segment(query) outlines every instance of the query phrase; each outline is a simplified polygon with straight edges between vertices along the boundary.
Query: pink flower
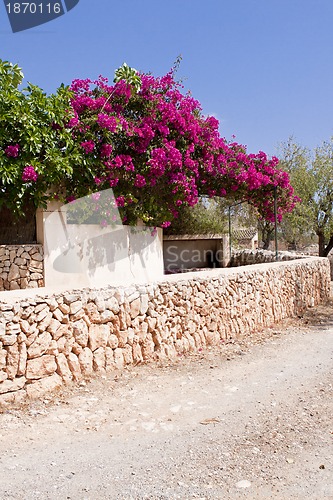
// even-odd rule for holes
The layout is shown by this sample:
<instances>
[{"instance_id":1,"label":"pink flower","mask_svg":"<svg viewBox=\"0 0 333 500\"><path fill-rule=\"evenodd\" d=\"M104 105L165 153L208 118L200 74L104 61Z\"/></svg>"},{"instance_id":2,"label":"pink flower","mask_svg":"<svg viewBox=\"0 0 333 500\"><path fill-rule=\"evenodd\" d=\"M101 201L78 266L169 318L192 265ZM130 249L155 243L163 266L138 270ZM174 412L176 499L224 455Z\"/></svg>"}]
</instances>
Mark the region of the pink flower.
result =
<instances>
[{"instance_id":1,"label":"pink flower","mask_svg":"<svg viewBox=\"0 0 333 500\"><path fill-rule=\"evenodd\" d=\"M117 197L115 201L116 201L116 206L119 207L123 207L125 204L125 200L124 196L121 196Z\"/></svg>"},{"instance_id":2,"label":"pink flower","mask_svg":"<svg viewBox=\"0 0 333 500\"><path fill-rule=\"evenodd\" d=\"M137 174L135 179L134 184L135 186L140 188L145 186L146 184L146 180L143 175Z\"/></svg>"},{"instance_id":3,"label":"pink flower","mask_svg":"<svg viewBox=\"0 0 333 500\"><path fill-rule=\"evenodd\" d=\"M100 199L101 193L99 192L95 192L97 193L93 193L91 196L92 200L94 201L98 201Z\"/></svg>"},{"instance_id":4,"label":"pink flower","mask_svg":"<svg viewBox=\"0 0 333 500\"><path fill-rule=\"evenodd\" d=\"M162 223L161 226L162 228L166 228L170 226L171 224L171 222L170 221L166 221Z\"/></svg>"},{"instance_id":5,"label":"pink flower","mask_svg":"<svg viewBox=\"0 0 333 500\"><path fill-rule=\"evenodd\" d=\"M20 148L19 144L17 144L13 146L9 146L5 149L5 153L7 156L8 157L14 157L14 158L18 156L19 152L19 148Z\"/></svg>"},{"instance_id":6,"label":"pink flower","mask_svg":"<svg viewBox=\"0 0 333 500\"><path fill-rule=\"evenodd\" d=\"M106 143L101 146L101 150L100 151L101 157L104 157L109 158L111 156L113 149L112 145Z\"/></svg>"},{"instance_id":7,"label":"pink flower","mask_svg":"<svg viewBox=\"0 0 333 500\"><path fill-rule=\"evenodd\" d=\"M85 154L89 154L90 153L94 150L95 146L95 144L94 142L90 140L91 141L86 141L81 143L80 146L85 150Z\"/></svg>"},{"instance_id":8,"label":"pink flower","mask_svg":"<svg viewBox=\"0 0 333 500\"><path fill-rule=\"evenodd\" d=\"M116 132L118 123L116 118L114 116L110 116L106 114L99 114L97 120L97 122L99 126L108 130L111 132Z\"/></svg>"},{"instance_id":9,"label":"pink flower","mask_svg":"<svg viewBox=\"0 0 333 500\"><path fill-rule=\"evenodd\" d=\"M33 166L29 165L25 167L22 174L22 178L23 182L29 182L31 181L36 182L38 178L38 175Z\"/></svg>"},{"instance_id":10,"label":"pink flower","mask_svg":"<svg viewBox=\"0 0 333 500\"><path fill-rule=\"evenodd\" d=\"M67 126L67 128L72 128L78 125L79 121L77 117L73 118L71 118L68 123Z\"/></svg>"}]
</instances>

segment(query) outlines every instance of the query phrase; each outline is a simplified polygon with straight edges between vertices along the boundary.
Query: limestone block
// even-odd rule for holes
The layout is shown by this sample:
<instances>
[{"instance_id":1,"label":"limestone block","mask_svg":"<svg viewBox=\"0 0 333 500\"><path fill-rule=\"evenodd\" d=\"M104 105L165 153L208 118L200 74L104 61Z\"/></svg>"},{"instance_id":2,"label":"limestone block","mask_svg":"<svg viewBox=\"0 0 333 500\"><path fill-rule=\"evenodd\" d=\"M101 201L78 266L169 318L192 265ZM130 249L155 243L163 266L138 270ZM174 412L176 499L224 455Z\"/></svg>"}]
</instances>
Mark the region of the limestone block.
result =
<instances>
[{"instance_id":1,"label":"limestone block","mask_svg":"<svg viewBox=\"0 0 333 500\"><path fill-rule=\"evenodd\" d=\"M111 310L114 314L118 314L120 309L118 299L117 301L116 297L110 297L105 301L105 305L107 309Z\"/></svg>"},{"instance_id":2,"label":"limestone block","mask_svg":"<svg viewBox=\"0 0 333 500\"><path fill-rule=\"evenodd\" d=\"M133 300L130 304L130 317L133 319L137 317L140 313L141 305L141 301L139 296L137 299ZM148 306L147 307L148 309Z\"/></svg>"},{"instance_id":3,"label":"limestone block","mask_svg":"<svg viewBox=\"0 0 333 500\"><path fill-rule=\"evenodd\" d=\"M118 337L116 335L112 334L110 334L108 338L108 341L107 346L113 349L116 349L118 347L119 343Z\"/></svg>"},{"instance_id":4,"label":"limestone block","mask_svg":"<svg viewBox=\"0 0 333 500\"><path fill-rule=\"evenodd\" d=\"M141 346L138 342L134 342L132 347L133 355L133 362L136 364L138 364L142 362L143 360L143 356Z\"/></svg>"},{"instance_id":5,"label":"limestone block","mask_svg":"<svg viewBox=\"0 0 333 500\"><path fill-rule=\"evenodd\" d=\"M104 310L100 315L100 322L103 324L108 323L112 321L114 317L114 313L113 312L109 310Z\"/></svg>"},{"instance_id":6,"label":"limestone block","mask_svg":"<svg viewBox=\"0 0 333 500\"><path fill-rule=\"evenodd\" d=\"M74 337L71 337L67 338L63 349L62 351L67 357L71 351L72 352L73 347L75 343L75 341Z\"/></svg>"},{"instance_id":7,"label":"limestone block","mask_svg":"<svg viewBox=\"0 0 333 500\"><path fill-rule=\"evenodd\" d=\"M80 345L76 343L75 342L72 348L72 352L77 356L83 351L83 347Z\"/></svg>"},{"instance_id":8,"label":"limestone block","mask_svg":"<svg viewBox=\"0 0 333 500\"><path fill-rule=\"evenodd\" d=\"M9 346L14 345L17 341L17 334L7 334L5 335L0 335L0 340L3 344L5 346Z\"/></svg>"},{"instance_id":9,"label":"limestone block","mask_svg":"<svg viewBox=\"0 0 333 500\"><path fill-rule=\"evenodd\" d=\"M176 358L177 354L176 350L173 344L166 344L164 347L165 353L167 357L167 358L172 360Z\"/></svg>"},{"instance_id":10,"label":"limestone block","mask_svg":"<svg viewBox=\"0 0 333 500\"><path fill-rule=\"evenodd\" d=\"M155 346L154 342L151 337L149 338L147 338L142 345L142 352L143 358L145 361L150 360L153 358L155 351Z\"/></svg>"},{"instance_id":11,"label":"limestone block","mask_svg":"<svg viewBox=\"0 0 333 500\"><path fill-rule=\"evenodd\" d=\"M82 309L83 305L81 300L77 300L79 301L72 302L70 305L70 312L68 312L72 315L76 314L78 312Z\"/></svg>"},{"instance_id":12,"label":"limestone block","mask_svg":"<svg viewBox=\"0 0 333 500\"><path fill-rule=\"evenodd\" d=\"M8 279L9 282L14 281L18 281L16 280L20 279L20 274L18 265L12 263L9 270Z\"/></svg>"},{"instance_id":13,"label":"limestone block","mask_svg":"<svg viewBox=\"0 0 333 500\"><path fill-rule=\"evenodd\" d=\"M105 356L105 350L102 346L93 352L93 367L94 371L99 372L104 372L105 370L106 361Z\"/></svg>"},{"instance_id":14,"label":"limestone block","mask_svg":"<svg viewBox=\"0 0 333 500\"><path fill-rule=\"evenodd\" d=\"M67 358L67 360L68 366L72 374L73 378L76 382L83 378L82 377L81 369L78 357L74 353L70 353Z\"/></svg>"},{"instance_id":15,"label":"limestone block","mask_svg":"<svg viewBox=\"0 0 333 500\"><path fill-rule=\"evenodd\" d=\"M47 331L50 332L53 337L55 337L54 336L60 327L61 325L60 321L54 318L52 318L49 325L48 324Z\"/></svg>"},{"instance_id":16,"label":"limestone block","mask_svg":"<svg viewBox=\"0 0 333 500\"><path fill-rule=\"evenodd\" d=\"M57 346L57 342L58 341L52 340L48 349L46 352L46 354L57 356L58 356L59 352L58 345Z\"/></svg>"},{"instance_id":17,"label":"limestone block","mask_svg":"<svg viewBox=\"0 0 333 500\"><path fill-rule=\"evenodd\" d=\"M58 306L60 310L63 314L64 315L68 315L70 311L70 308L68 304L59 302L58 305ZM59 319L58 317L57 319Z\"/></svg>"},{"instance_id":18,"label":"limestone block","mask_svg":"<svg viewBox=\"0 0 333 500\"><path fill-rule=\"evenodd\" d=\"M38 330L41 332L45 332L49 326L52 320L52 312L48 312L48 313L44 319L38 323Z\"/></svg>"},{"instance_id":19,"label":"limestone block","mask_svg":"<svg viewBox=\"0 0 333 500\"><path fill-rule=\"evenodd\" d=\"M105 365L106 371L110 371L114 370L115 366L114 359L114 352L112 348L110 347L106 347L105 350Z\"/></svg>"},{"instance_id":20,"label":"limestone block","mask_svg":"<svg viewBox=\"0 0 333 500\"><path fill-rule=\"evenodd\" d=\"M20 286L19 281L11 281L10 283L10 287L9 287L11 291L15 290L19 290L20 288Z\"/></svg>"},{"instance_id":21,"label":"limestone block","mask_svg":"<svg viewBox=\"0 0 333 500\"><path fill-rule=\"evenodd\" d=\"M151 333L155 331L157 322L157 318L149 317L148 318L147 316L146 321L148 325L148 331Z\"/></svg>"},{"instance_id":22,"label":"limestone block","mask_svg":"<svg viewBox=\"0 0 333 500\"><path fill-rule=\"evenodd\" d=\"M43 275L44 274L34 272L30 274L30 280L36 281L40 280L44 278Z\"/></svg>"},{"instance_id":23,"label":"limestone block","mask_svg":"<svg viewBox=\"0 0 333 500\"><path fill-rule=\"evenodd\" d=\"M38 283L35 281L29 281L28 287L27 288L31 289L38 288Z\"/></svg>"},{"instance_id":24,"label":"limestone block","mask_svg":"<svg viewBox=\"0 0 333 500\"><path fill-rule=\"evenodd\" d=\"M85 311L91 323L95 323L96 324L100 323L100 314L96 305L94 302L88 302L85 307Z\"/></svg>"},{"instance_id":25,"label":"limestone block","mask_svg":"<svg viewBox=\"0 0 333 500\"><path fill-rule=\"evenodd\" d=\"M124 361L123 350L120 348L118 348L114 350L114 359L115 367L119 369L122 369L124 366Z\"/></svg>"},{"instance_id":26,"label":"limestone block","mask_svg":"<svg viewBox=\"0 0 333 500\"><path fill-rule=\"evenodd\" d=\"M43 262L44 257L39 252L34 252L36 253L31 254L32 263L33 261L38 262Z\"/></svg>"},{"instance_id":27,"label":"limestone block","mask_svg":"<svg viewBox=\"0 0 333 500\"><path fill-rule=\"evenodd\" d=\"M19 361L19 346L17 343L13 345L8 347L7 348L7 359L6 361L7 365L7 369L6 367L8 378L12 380L16 377L18 373Z\"/></svg>"},{"instance_id":28,"label":"limestone block","mask_svg":"<svg viewBox=\"0 0 333 500\"><path fill-rule=\"evenodd\" d=\"M57 330L52 335L53 339L57 341L62 337L64 336L68 336L68 333L72 331L70 325L66 324L61 324Z\"/></svg>"},{"instance_id":29,"label":"limestone block","mask_svg":"<svg viewBox=\"0 0 333 500\"><path fill-rule=\"evenodd\" d=\"M121 330L125 330L127 327L127 313L123 310L125 309L120 309L119 313L117 317L119 320L119 327Z\"/></svg>"},{"instance_id":30,"label":"limestone block","mask_svg":"<svg viewBox=\"0 0 333 500\"><path fill-rule=\"evenodd\" d=\"M88 343L89 335L88 328L86 322L82 319L72 324L74 325L73 326L73 333L76 343L83 347L87 347Z\"/></svg>"},{"instance_id":31,"label":"limestone block","mask_svg":"<svg viewBox=\"0 0 333 500\"><path fill-rule=\"evenodd\" d=\"M53 317L61 323L63 321L64 315L62 311L61 312L60 308L55 308L57 309L53 310Z\"/></svg>"},{"instance_id":32,"label":"limestone block","mask_svg":"<svg viewBox=\"0 0 333 500\"><path fill-rule=\"evenodd\" d=\"M1 348L0 349L0 370L5 369L6 367L7 351L5 349Z\"/></svg>"},{"instance_id":33,"label":"limestone block","mask_svg":"<svg viewBox=\"0 0 333 500\"><path fill-rule=\"evenodd\" d=\"M120 321L119 316L115 316L112 322L114 329L113 333L116 334L121 330L120 323Z\"/></svg>"},{"instance_id":34,"label":"limestone block","mask_svg":"<svg viewBox=\"0 0 333 500\"><path fill-rule=\"evenodd\" d=\"M45 395L58 389L62 386L62 380L60 376L56 372L52 375L32 383L26 386L27 396L31 399L36 399L40 398Z\"/></svg>"},{"instance_id":35,"label":"limestone block","mask_svg":"<svg viewBox=\"0 0 333 500\"><path fill-rule=\"evenodd\" d=\"M88 375L92 374L93 370L93 355L92 351L88 348L87 347L83 349L83 350L79 355L78 357L81 370L84 375Z\"/></svg>"},{"instance_id":36,"label":"limestone block","mask_svg":"<svg viewBox=\"0 0 333 500\"><path fill-rule=\"evenodd\" d=\"M144 294L142 295L141 296L140 314L140 315L144 315L147 313L149 304L149 298L148 294Z\"/></svg>"},{"instance_id":37,"label":"limestone block","mask_svg":"<svg viewBox=\"0 0 333 500\"><path fill-rule=\"evenodd\" d=\"M101 313L105 311L106 307L105 301L104 298L100 297L96 297L94 301L98 311L99 312Z\"/></svg>"},{"instance_id":38,"label":"limestone block","mask_svg":"<svg viewBox=\"0 0 333 500\"><path fill-rule=\"evenodd\" d=\"M47 304L44 301L35 306L34 312L38 315L41 312L45 310L46 310L46 312L39 320L44 318L47 313L48 311L49 313L49 308Z\"/></svg>"},{"instance_id":39,"label":"limestone block","mask_svg":"<svg viewBox=\"0 0 333 500\"><path fill-rule=\"evenodd\" d=\"M37 336L37 337L33 343L29 346L28 351L28 359L40 357L41 356L49 349L52 338L51 334L48 332L44 332Z\"/></svg>"},{"instance_id":40,"label":"limestone block","mask_svg":"<svg viewBox=\"0 0 333 500\"><path fill-rule=\"evenodd\" d=\"M127 331L127 342L131 347L133 344L135 336L136 338L135 332L133 328L128 328Z\"/></svg>"},{"instance_id":41,"label":"limestone block","mask_svg":"<svg viewBox=\"0 0 333 500\"><path fill-rule=\"evenodd\" d=\"M91 350L94 351L100 347L106 348L107 344L109 335L109 329L107 325L91 325L89 328L89 344L88 344Z\"/></svg>"},{"instance_id":42,"label":"limestone block","mask_svg":"<svg viewBox=\"0 0 333 500\"><path fill-rule=\"evenodd\" d=\"M0 385L0 394L4 394L4 393L17 391L21 389L25 386L26 382L26 378L24 377L19 377L21 378L16 378L13 380L4 380Z\"/></svg>"},{"instance_id":43,"label":"limestone block","mask_svg":"<svg viewBox=\"0 0 333 500\"><path fill-rule=\"evenodd\" d=\"M73 377L72 373L69 367L66 356L62 353L59 353L57 357L56 355L57 370L57 374L61 377L65 384L66 384L72 381Z\"/></svg>"},{"instance_id":44,"label":"limestone block","mask_svg":"<svg viewBox=\"0 0 333 500\"><path fill-rule=\"evenodd\" d=\"M127 332L126 330L124 331L120 331L117 333L118 343L118 347L123 348L124 348L127 343Z\"/></svg>"},{"instance_id":45,"label":"limestone block","mask_svg":"<svg viewBox=\"0 0 333 500\"><path fill-rule=\"evenodd\" d=\"M85 314L85 313L84 309L80 309L77 313L73 314L70 318L70 321L74 321L74 322L84 318Z\"/></svg>"},{"instance_id":46,"label":"limestone block","mask_svg":"<svg viewBox=\"0 0 333 500\"><path fill-rule=\"evenodd\" d=\"M53 374L57 370L57 365L54 356L50 355L44 355L40 357L28 360L27 363L26 377L30 380L43 378Z\"/></svg>"}]
</instances>

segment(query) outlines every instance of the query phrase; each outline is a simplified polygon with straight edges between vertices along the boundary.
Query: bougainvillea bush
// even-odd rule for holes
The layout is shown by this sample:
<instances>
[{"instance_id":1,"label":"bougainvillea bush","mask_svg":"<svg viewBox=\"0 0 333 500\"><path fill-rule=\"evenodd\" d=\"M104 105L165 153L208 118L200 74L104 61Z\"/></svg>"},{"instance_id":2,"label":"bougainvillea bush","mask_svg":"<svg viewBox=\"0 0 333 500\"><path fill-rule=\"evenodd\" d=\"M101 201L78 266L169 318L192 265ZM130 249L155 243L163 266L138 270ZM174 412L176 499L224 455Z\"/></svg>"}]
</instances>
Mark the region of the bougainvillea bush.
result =
<instances>
[{"instance_id":1,"label":"bougainvillea bush","mask_svg":"<svg viewBox=\"0 0 333 500\"><path fill-rule=\"evenodd\" d=\"M264 153L248 154L245 147L234 142L228 142L219 135L217 119L203 115L200 103L190 95L183 93L172 72L160 78L147 74L140 74L125 65L116 72L115 81L111 84L101 75L96 81L75 79L69 89L61 87L54 96L46 97L37 87L30 87L22 99L26 107L33 100L27 111L34 114L34 126L39 137L32 142L29 133L17 118L11 125L12 133L0 138L0 167L6 174L0 188L15 205L24 192L32 197L37 205L44 201L46 196L72 201L93 192L113 188L116 204L125 222L134 223L140 218L149 225L169 226L182 205L195 206L200 196L219 196L248 201L257 207L259 214L269 220L274 220L274 188L278 197L278 218L292 209L296 201L286 173L279 169L278 158L269 159Z\"/></svg>"}]
</instances>

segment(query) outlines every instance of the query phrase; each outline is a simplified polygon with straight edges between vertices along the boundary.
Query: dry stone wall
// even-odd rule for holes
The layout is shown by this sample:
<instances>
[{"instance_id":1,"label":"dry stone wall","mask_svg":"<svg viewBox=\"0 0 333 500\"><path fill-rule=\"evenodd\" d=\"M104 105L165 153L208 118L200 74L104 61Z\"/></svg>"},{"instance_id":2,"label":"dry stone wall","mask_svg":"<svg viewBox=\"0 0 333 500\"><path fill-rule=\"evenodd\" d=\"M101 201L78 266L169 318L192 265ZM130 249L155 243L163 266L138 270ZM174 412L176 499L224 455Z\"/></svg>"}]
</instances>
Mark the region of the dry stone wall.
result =
<instances>
[{"instance_id":1,"label":"dry stone wall","mask_svg":"<svg viewBox=\"0 0 333 500\"><path fill-rule=\"evenodd\" d=\"M229 263L229 267L237 267L241 266L257 264L275 262L276 260L276 253L272 251L259 249L260 250L250 250L246 249L246 250L235 252L232 256ZM304 258L307 256L305 254L301 254L285 251L281 252L278 252L278 261L281 262Z\"/></svg>"},{"instance_id":2,"label":"dry stone wall","mask_svg":"<svg viewBox=\"0 0 333 500\"><path fill-rule=\"evenodd\" d=\"M0 291L7 290L12 290L43 287L44 283L43 245L0 245Z\"/></svg>"},{"instance_id":3,"label":"dry stone wall","mask_svg":"<svg viewBox=\"0 0 333 500\"><path fill-rule=\"evenodd\" d=\"M314 306L328 299L330 291L330 276L328 259L308 258L297 261L258 265L245 268L217 269L209 272L165 277L162 282L141 286L95 290L88 289L55 295L37 296L19 301L12 300L9 292L7 301L0 298L0 402L7 405L27 397L36 398L67 383L78 381L95 373L104 374L109 371L145 361L168 359L208 346L220 344L226 339L247 335L281 320L299 314L307 307Z\"/></svg>"}]
</instances>

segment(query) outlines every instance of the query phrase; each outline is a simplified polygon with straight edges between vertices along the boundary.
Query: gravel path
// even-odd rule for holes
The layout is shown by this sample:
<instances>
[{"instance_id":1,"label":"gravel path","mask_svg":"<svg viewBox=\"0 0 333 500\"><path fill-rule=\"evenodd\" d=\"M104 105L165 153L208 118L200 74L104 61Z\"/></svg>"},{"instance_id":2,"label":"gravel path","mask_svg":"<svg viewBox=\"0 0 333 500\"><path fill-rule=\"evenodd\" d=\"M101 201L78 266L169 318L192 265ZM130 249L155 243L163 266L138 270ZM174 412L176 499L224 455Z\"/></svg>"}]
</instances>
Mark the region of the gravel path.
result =
<instances>
[{"instance_id":1,"label":"gravel path","mask_svg":"<svg viewBox=\"0 0 333 500\"><path fill-rule=\"evenodd\" d=\"M51 398L0 414L0 499L13 499L187 499L333 499L333 306L311 310L303 319L287 322L265 332L265 340L260 334L188 357L163 366L144 365L113 374L67 390Z\"/></svg>"}]
</instances>

